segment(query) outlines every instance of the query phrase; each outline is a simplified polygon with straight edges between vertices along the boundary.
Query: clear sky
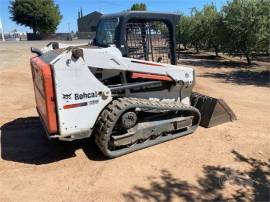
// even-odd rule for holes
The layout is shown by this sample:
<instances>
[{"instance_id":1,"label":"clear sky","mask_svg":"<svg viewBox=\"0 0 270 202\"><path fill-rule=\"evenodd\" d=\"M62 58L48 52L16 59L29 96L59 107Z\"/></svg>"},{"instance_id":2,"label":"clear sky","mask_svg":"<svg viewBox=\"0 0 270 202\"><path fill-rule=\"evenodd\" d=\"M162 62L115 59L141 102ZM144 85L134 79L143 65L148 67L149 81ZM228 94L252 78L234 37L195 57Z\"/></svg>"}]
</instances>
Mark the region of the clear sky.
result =
<instances>
[{"instance_id":1,"label":"clear sky","mask_svg":"<svg viewBox=\"0 0 270 202\"><path fill-rule=\"evenodd\" d=\"M58 27L57 32L68 32L68 22L70 25L70 29L76 32L77 30L77 21L78 11L82 8L84 15L94 11L98 11L105 14L109 13L120 12L129 9L133 3L144 3L147 5L148 11L174 12L181 12L185 14L189 14L191 8L196 7L200 9L206 4L214 3L219 10L226 1L227 0L55 0L56 4L58 4L60 8L61 13L63 17L61 22ZM11 0L0 0L0 16L2 20L3 27L5 32L9 32L15 29L22 32L26 31L31 32L30 29L22 26L18 26L17 24L10 20L10 15L8 10L9 2Z\"/></svg>"}]
</instances>

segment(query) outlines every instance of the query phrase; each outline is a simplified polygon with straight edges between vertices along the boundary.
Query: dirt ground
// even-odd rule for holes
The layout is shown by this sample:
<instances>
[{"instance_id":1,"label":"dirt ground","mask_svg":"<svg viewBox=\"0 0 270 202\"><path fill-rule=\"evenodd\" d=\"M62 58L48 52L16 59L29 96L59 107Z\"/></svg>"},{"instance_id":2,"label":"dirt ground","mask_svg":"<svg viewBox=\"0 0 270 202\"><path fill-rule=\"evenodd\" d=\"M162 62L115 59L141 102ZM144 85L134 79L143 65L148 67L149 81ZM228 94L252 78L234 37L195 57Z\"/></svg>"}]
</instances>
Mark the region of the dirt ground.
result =
<instances>
[{"instance_id":1,"label":"dirt ground","mask_svg":"<svg viewBox=\"0 0 270 202\"><path fill-rule=\"evenodd\" d=\"M36 111L29 62L30 55L29 46L43 47L48 42L7 42L0 44L0 122L1 126L0 193L0 201L146 201L190 201L213 200L220 201L224 200L239 201L270 201L270 90L268 85L269 79L269 63L259 62L250 66L246 66L240 61L232 63L227 60L208 61L202 58L180 59L181 63L193 65L197 71L196 86L196 91L224 99L237 115L238 120L234 122L207 129L200 127L194 134L180 138L115 159L111 160L104 158L94 143L90 140L71 142L48 141L38 118Z\"/></svg>"}]
</instances>

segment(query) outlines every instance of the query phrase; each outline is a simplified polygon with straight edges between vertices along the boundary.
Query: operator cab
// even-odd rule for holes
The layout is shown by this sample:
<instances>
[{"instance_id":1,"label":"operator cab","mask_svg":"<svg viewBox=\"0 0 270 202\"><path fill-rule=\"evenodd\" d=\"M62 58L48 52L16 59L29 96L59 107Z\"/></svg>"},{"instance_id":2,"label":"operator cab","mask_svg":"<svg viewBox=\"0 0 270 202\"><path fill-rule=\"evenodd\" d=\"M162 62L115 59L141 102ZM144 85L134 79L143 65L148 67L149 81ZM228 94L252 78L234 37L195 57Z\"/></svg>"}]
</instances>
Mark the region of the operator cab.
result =
<instances>
[{"instance_id":1,"label":"operator cab","mask_svg":"<svg viewBox=\"0 0 270 202\"><path fill-rule=\"evenodd\" d=\"M97 27L96 36L93 43L97 46L103 47L107 47L114 44L122 53L124 57L126 57L144 60L164 63L176 65L177 63L176 56L175 27L179 20L180 16L176 14L160 13L141 11L130 11L126 12L118 13L115 14L103 15L100 20Z\"/></svg>"}]
</instances>

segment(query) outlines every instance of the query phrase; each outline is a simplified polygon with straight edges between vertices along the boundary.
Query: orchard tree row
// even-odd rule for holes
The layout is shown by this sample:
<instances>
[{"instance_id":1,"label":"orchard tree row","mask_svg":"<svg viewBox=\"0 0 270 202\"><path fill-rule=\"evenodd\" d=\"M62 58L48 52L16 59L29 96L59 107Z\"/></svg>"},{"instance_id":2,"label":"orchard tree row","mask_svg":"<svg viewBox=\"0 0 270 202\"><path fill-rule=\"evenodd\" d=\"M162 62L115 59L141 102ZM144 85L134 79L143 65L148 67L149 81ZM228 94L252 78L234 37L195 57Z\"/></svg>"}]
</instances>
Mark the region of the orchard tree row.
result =
<instances>
[{"instance_id":1,"label":"orchard tree row","mask_svg":"<svg viewBox=\"0 0 270 202\"><path fill-rule=\"evenodd\" d=\"M219 52L228 53L232 55L240 54L245 56L248 63L251 63L251 58L258 54L264 53L269 55L270 25L270 0L233 0L228 2L218 11L214 4L207 5L206 4L202 10L192 9L190 16L182 15L176 30L177 42L182 45L186 49L191 47L196 49L198 53L202 49L215 51L217 57Z\"/></svg>"}]
</instances>

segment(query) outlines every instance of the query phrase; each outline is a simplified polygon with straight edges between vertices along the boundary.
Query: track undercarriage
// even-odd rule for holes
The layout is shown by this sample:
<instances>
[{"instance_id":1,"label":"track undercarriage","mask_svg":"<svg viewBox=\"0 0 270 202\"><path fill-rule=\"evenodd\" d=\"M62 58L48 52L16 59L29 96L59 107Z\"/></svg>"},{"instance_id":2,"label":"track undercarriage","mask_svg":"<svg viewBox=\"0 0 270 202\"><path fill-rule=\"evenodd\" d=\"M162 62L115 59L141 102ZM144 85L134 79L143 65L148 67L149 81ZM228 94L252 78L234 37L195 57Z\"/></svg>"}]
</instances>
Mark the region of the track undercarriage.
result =
<instances>
[{"instance_id":1,"label":"track undercarriage","mask_svg":"<svg viewBox=\"0 0 270 202\"><path fill-rule=\"evenodd\" d=\"M175 102L164 102L155 100L127 97L117 98L103 110L97 123L96 128L96 142L105 155L111 158L117 157L128 153L154 145L192 133L198 126L200 122L200 112L194 107Z\"/></svg>"}]
</instances>

